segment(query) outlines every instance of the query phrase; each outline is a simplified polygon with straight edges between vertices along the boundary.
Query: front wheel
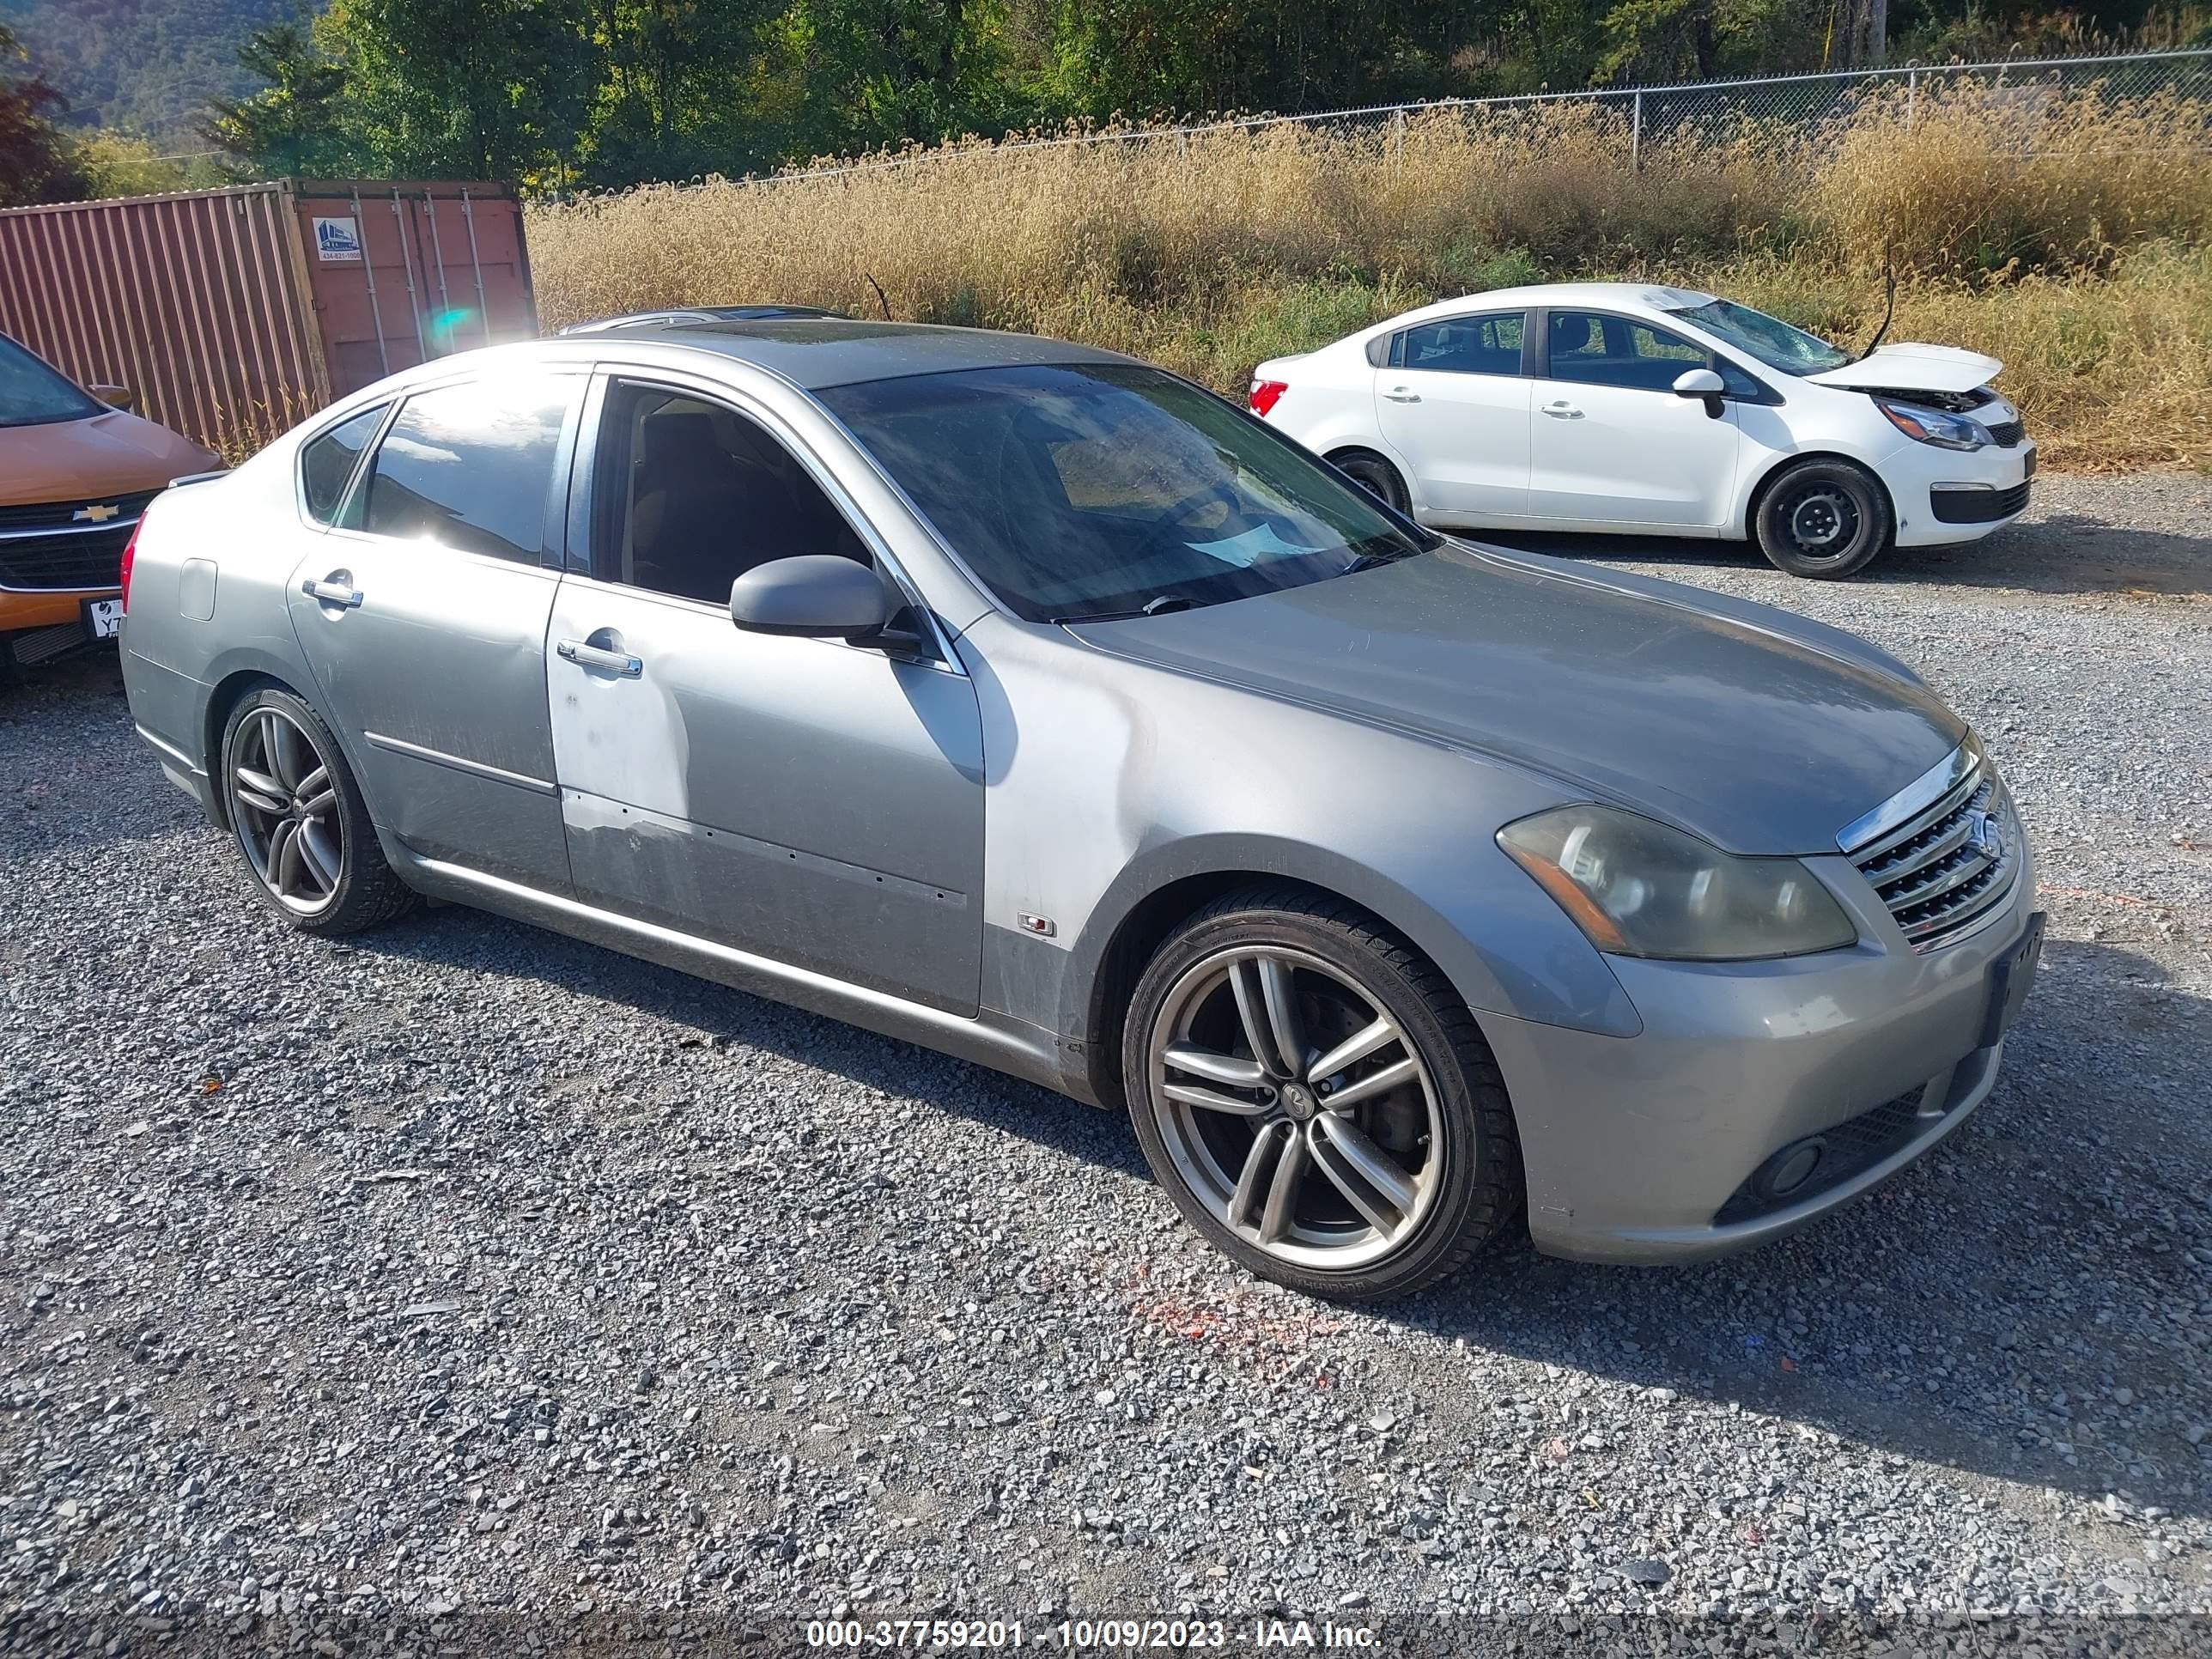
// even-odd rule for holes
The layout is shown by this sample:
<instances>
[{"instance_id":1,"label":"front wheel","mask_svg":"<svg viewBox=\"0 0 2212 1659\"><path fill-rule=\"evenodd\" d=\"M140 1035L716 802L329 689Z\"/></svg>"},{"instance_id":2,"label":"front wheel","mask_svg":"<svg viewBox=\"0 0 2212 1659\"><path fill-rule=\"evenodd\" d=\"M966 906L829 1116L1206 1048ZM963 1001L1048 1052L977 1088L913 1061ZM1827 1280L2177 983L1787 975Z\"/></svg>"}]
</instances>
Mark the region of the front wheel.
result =
<instances>
[{"instance_id":1,"label":"front wheel","mask_svg":"<svg viewBox=\"0 0 2212 1659\"><path fill-rule=\"evenodd\" d=\"M1358 911L1298 888L1271 888L1235 894L1204 908L1159 951L1138 982L1125 1029L1123 1076L1135 1129L1155 1176L1200 1234L1255 1273L1305 1292L1351 1302L1406 1296L1458 1270L1516 1210L1522 1193L1518 1149L1504 1088L1470 1013L1438 969Z\"/></svg>"},{"instance_id":2,"label":"front wheel","mask_svg":"<svg viewBox=\"0 0 2212 1659\"><path fill-rule=\"evenodd\" d=\"M1893 544L1896 526L1887 495L1874 477L1857 466L1842 460L1811 459L1787 466L1764 490L1753 515L1753 532L1762 554L1781 571L1803 579L1832 580L1853 575Z\"/></svg>"}]
</instances>

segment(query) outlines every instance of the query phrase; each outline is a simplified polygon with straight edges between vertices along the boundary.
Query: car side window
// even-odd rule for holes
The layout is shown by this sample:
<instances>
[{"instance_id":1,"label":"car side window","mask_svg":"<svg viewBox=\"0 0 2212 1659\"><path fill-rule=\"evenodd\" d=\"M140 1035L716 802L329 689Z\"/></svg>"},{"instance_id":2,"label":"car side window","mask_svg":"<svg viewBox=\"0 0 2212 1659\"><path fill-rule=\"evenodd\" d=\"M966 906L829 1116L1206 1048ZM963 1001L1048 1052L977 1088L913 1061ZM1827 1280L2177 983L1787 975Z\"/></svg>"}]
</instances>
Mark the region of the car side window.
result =
<instances>
[{"instance_id":1,"label":"car side window","mask_svg":"<svg viewBox=\"0 0 2212 1659\"><path fill-rule=\"evenodd\" d=\"M401 539L431 541L444 548L532 564L541 562L548 507L562 426L579 382L568 378L534 375L493 379L435 388L408 398L376 450L361 485L345 507L345 526Z\"/></svg>"},{"instance_id":2,"label":"car side window","mask_svg":"<svg viewBox=\"0 0 2212 1659\"><path fill-rule=\"evenodd\" d=\"M308 514L317 522L326 525L336 523L344 495L362 453L374 435L390 406L383 403L351 417L315 437L302 448L300 462L302 491Z\"/></svg>"},{"instance_id":3,"label":"car side window","mask_svg":"<svg viewBox=\"0 0 2212 1659\"><path fill-rule=\"evenodd\" d=\"M1604 313L1559 311L1550 313L1547 325L1548 378L1554 380L1669 392L1675 379L1688 368L1721 367L1713 353L1679 336L1638 321Z\"/></svg>"},{"instance_id":4,"label":"car side window","mask_svg":"<svg viewBox=\"0 0 2212 1659\"><path fill-rule=\"evenodd\" d=\"M1500 375L1517 375L1521 369L1524 317L1518 312L1442 319L1407 329L1396 337L1391 365L1405 368Z\"/></svg>"},{"instance_id":5,"label":"car side window","mask_svg":"<svg viewBox=\"0 0 2212 1659\"><path fill-rule=\"evenodd\" d=\"M672 388L625 382L610 388L597 447L592 495L594 571L602 579L702 603L726 605L735 578L758 565L786 556L830 555L872 565L873 556L854 526L796 456L762 426L726 406Z\"/></svg>"}]
</instances>

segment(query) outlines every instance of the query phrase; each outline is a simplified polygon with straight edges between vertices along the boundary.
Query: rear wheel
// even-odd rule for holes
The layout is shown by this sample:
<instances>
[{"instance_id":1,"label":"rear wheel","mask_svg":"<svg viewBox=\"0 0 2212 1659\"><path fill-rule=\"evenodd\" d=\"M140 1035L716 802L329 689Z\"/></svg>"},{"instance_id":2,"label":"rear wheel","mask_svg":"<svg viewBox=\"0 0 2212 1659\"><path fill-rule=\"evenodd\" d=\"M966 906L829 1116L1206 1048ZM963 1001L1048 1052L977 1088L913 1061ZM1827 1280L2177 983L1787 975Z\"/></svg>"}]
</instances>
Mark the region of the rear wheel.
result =
<instances>
[{"instance_id":1,"label":"rear wheel","mask_svg":"<svg viewBox=\"0 0 2212 1659\"><path fill-rule=\"evenodd\" d=\"M1761 551L1778 568L1801 579L1837 579L1852 575L1892 546L1896 526L1887 495L1871 475L1847 461L1815 459L1794 464L1779 473L1763 491L1753 515L1753 533Z\"/></svg>"},{"instance_id":2,"label":"rear wheel","mask_svg":"<svg viewBox=\"0 0 2212 1659\"><path fill-rule=\"evenodd\" d=\"M1399 471L1385 458L1370 450L1352 449L1337 452L1328 458L1336 467L1392 509L1402 514L1410 512L1410 496Z\"/></svg>"},{"instance_id":3,"label":"rear wheel","mask_svg":"<svg viewBox=\"0 0 2212 1659\"><path fill-rule=\"evenodd\" d=\"M222 744L220 779L236 842L262 898L296 929L325 936L355 933L392 919L412 907L416 897L386 862L362 794L328 726L312 707L288 691L268 686L246 696L230 714Z\"/></svg>"},{"instance_id":4,"label":"rear wheel","mask_svg":"<svg viewBox=\"0 0 2212 1659\"><path fill-rule=\"evenodd\" d=\"M1154 1174L1189 1221L1215 1245L1256 1273L1303 1291L1350 1301L1405 1296L1456 1271L1511 1215L1521 1195L1518 1149L1503 1085L1471 1015L1439 970L1359 912L1301 889L1273 887L1231 896L1201 910L1158 954L1139 980L1124 1030L1124 1081L1136 1131Z\"/></svg>"}]
</instances>

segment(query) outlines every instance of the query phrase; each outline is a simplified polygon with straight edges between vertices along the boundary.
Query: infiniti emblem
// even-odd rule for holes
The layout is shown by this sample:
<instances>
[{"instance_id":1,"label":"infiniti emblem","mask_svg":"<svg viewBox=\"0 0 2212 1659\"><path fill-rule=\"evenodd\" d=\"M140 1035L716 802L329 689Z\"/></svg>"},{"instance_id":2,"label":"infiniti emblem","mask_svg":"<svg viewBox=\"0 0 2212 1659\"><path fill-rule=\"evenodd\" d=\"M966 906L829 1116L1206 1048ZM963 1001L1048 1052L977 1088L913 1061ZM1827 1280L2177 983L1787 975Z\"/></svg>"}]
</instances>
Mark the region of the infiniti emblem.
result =
<instances>
[{"instance_id":1,"label":"infiniti emblem","mask_svg":"<svg viewBox=\"0 0 2212 1659\"><path fill-rule=\"evenodd\" d=\"M1970 813L1968 845L1993 862L2002 860L2005 850L2002 836L1994 817L1987 811L1977 810Z\"/></svg>"}]
</instances>

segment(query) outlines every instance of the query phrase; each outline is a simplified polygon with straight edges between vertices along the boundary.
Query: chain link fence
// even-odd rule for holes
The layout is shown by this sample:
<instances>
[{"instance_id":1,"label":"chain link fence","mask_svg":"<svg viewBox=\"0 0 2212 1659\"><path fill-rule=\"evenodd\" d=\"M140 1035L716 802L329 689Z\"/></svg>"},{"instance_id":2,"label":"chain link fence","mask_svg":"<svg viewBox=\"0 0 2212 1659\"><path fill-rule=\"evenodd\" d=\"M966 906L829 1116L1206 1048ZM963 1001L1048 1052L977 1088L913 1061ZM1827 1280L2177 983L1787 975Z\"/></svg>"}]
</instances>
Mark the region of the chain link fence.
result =
<instances>
[{"instance_id":1,"label":"chain link fence","mask_svg":"<svg viewBox=\"0 0 2212 1659\"><path fill-rule=\"evenodd\" d=\"M1723 137L1754 124L1785 127L1816 142L1824 128L1839 129L1873 99L1901 100L1907 122L1921 100L1972 87L2034 109L2058 94L2096 96L2114 102L2164 98L2203 105L2209 112L2203 147L2212 153L2212 47L2080 57L1887 67L1719 82L1580 89L1480 99L1453 100L1048 137L1017 137L992 144L951 145L855 162L814 167L744 180L752 185L804 181L926 165L948 159L1080 145L1188 145L1194 137L1289 127L1345 135L1402 132L1409 119L1435 112L1462 111L1472 115L1583 106L1619 131L1626 162L1634 168L1656 145L1705 136Z\"/></svg>"}]
</instances>

